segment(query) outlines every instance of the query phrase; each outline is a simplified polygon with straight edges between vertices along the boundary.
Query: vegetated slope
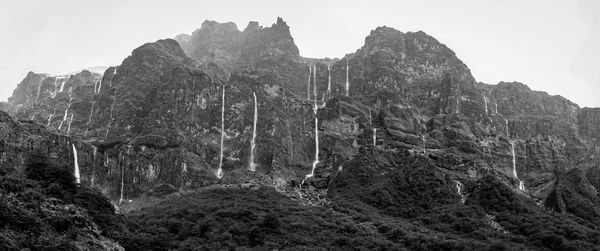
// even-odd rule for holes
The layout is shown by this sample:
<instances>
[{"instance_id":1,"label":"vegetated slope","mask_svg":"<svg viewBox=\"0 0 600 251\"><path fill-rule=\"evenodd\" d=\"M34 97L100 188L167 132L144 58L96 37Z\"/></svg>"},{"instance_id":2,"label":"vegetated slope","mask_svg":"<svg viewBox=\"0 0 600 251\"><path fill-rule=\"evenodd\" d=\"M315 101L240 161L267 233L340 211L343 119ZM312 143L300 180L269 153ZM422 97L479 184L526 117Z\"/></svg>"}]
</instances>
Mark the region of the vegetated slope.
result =
<instances>
[{"instance_id":1,"label":"vegetated slope","mask_svg":"<svg viewBox=\"0 0 600 251\"><path fill-rule=\"evenodd\" d=\"M15 169L3 167L0 171L0 227L0 250L124 250L120 245L105 236L115 232L120 232L113 206L101 193L84 186L77 185L73 176L66 167L52 162L44 154L34 153L27 158L24 174Z\"/></svg>"},{"instance_id":2,"label":"vegetated slope","mask_svg":"<svg viewBox=\"0 0 600 251\"><path fill-rule=\"evenodd\" d=\"M374 250L381 249L435 250L600 250L600 232L594 223L572 215L552 213L535 204L531 199L516 194L502 182L492 176L483 177L480 182L466 183L461 194L466 196L466 202L461 204L461 196L457 193L455 179L426 158L408 152L386 153L370 149L362 152L334 178L328 192L327 201L324 206L307 206L268 187L252 188L218 188L172 196L160 203L130 214L126 223L128 233L121 243L128 249L139 250L165 250L170 249L193 250L201 249L206 250L238 248L295 250L336 249Z\"/></svg>"}]
</instances>

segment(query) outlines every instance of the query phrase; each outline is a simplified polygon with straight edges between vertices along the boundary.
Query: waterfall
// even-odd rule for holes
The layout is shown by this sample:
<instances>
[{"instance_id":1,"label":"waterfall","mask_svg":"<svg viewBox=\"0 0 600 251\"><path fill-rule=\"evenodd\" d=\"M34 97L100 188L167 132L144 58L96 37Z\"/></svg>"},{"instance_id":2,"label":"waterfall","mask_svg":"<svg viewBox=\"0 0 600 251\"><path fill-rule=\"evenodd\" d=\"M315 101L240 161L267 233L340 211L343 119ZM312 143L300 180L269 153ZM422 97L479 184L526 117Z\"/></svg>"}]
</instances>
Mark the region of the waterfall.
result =
<instances>
[{"instance_id":1,"label":"waterfall","mask_svg":"<svg viewBox=\"0 0 600 251\"><path fill-rule=\"evenodd\" d=\"M307 99L311 100L310 99L310 91L311 81L310 83L312 72L312 67L309 66L309 73L308 77L307 90Z\"/></svg>"},{"instance_id":2,"label":"waterfall","mask_svg":"<svg viewBox=\"0 0 600 251\"><path fill-rule=\"evenodd\" d=\"M498 111L498 105L496 100L495 102L495 112L497 115Z\"/></svg>"},{"instance_id":3,"label":"waterfall","mask_svg":"<svg viewBox=\"0 0 600 251\"><path fill-rule=\"evenodd\" d=\"M42 77L42 78L39 83L38 86L37 94L36 96L35 103L37 103L40 93L41 89L42 82L44 81L45 77Z\"/></svg>"},{"instance_id":4,"label":"waterfall","mask_svg":"<svg viewBox=\"0 0 600 251\"><path fill-rule=\"evenodd\" d=\"M327 95L329 99L331 95L331 77L330 73L331 73L330 65L328 63L328 69L327 67L328 73L328 80Z\"/></svg>"},{"instance_id":5,"label":"waterfall","mask_svg":"<svg viewBox=\"0 0 600 251\"><path fill-rule=\"evenodd\" d=\"M463 204L465 203L466 199L465 194L464 196L462 189L463 191L464 186L460 181L456 180L456 185L457 193L460 197L460 203Z\"/></svg>"},{"instance_id":6,"label":"waterfall","mask_svg":"<svg viewBox=\"0 0 600 251\"><path fill-rule=\"evenodd\" d=\"M422 145L423 143L423 149L425 153L426 151L426 142L425 135L421 135Z\"/></svg>"},{"instance_id":7,"label":"waterfall","mask_svg":"<svg viewBox=\"0 0 600 251\"><path fill-rule=\"evenodd\" d=\"M58 130L60 130L61 129L63 124L66 120L68 115L68 112L72 103L72 86L69 90L69 95L70 99L67 107L64 112L63 119L59 125Z\"/></svg>"},{"instance_id":8,"label":"waterfall","mask_svg":"<svg viewBox=\"0 0 600 251\"><path fill-rule=\"evenodd\" d=\"M318 118L317 114L318 110L317 101L316 95L317 97L317 92L316 83L313 87L313 91L315 95L314 100L313 110L315 119L315 126L314 130L315 134L315 156L312 165L311 173L305 176L305 178L302 182L302 184L309 178L313 177L314 176L314 172L316 168L320 161L319 160L319 143L318 122Z\"/></svg>"},{"instance_id":9,"label":"waterfall","mask_svg":"<svg viewBox=\"0 0 600 251\"><path fill-rule=\"evenodd\" d=\"M96 163L97 151L97 147L93 145L91 145L93 150L93 157L92 170L90 183L91 185L89 186L93 187L94 185L94 170Z\"/></svg>"},{"instance_id":10,"label":"waterfall","mask_svg":"<svg viewBox=\"0 0 600 251\"><path fill-rule=\"evenodd\" d=\"M49 127L52 119L54 116L56 112L56 107L55 109L54 107L53 112L48 119L46 127Z\"/></svg>"},{"instance_id":11,"label":"waterfall","mask_svg":"<svg viewBox=\"0 0 600 251\"><path fill-rule=\"evenodd\" d=\"M121 167L121 179L120 190L120 194L119 205L121 205L123 200L124 186L124 165L122 162Z\"/></svg>"},{"instance_id":12,"label":"waterfall","mask_svg":"<svg viewBox=\"0 0 600 251\"><path fill-rule=\"evenodd\" d=\"M108 135L111 127L113 114L114 107L116 100L117 93L116 88L113 94L113 99L109 112L109 120L106 133L105 136L105 138L108 138Z\"/></svg>"},{"instance_id":13,"label":"waterfall","mask_svg":"<svg viewBox=\"0 0 600 251\"><path fill-rule=\"evenodd\" d=\"M317 95L318 97L317 90L317 79L316 74L317 70L317 66L316 64L312 67L314 67L313 74L313 91L315 106L317 103Z\"/></svg>"},{"instance_id":14,"label":"waterfall","mask_svg":"<svg viewBox=\"0 0 600 251\"><path fill-rule=\"evenodd\" d=\"M517 173L516 164L515 145L516 144L512 141L509 141L509 142L511 146L512 161L513 169L513 176L518 180L519 184L519 189L523 191L525 190L524 184L523 181L520 180Z\"/></svg>"},{"instance_id":15,"label":"waterfall","mask_svg":"<svg viewBox=\"0 0 600 251\"><path fill-rule=\"evenodd\" d=\"M485 112L487 116L488 114L488 101L486 96L485 95L483 96L484 100Z\"/></svg>"},{"instance_id":16,"label":"waterfall","mask_svg":"<svg viewBox=\"0 0 600 251\"><path fill-rule=\"evenodd\" d=\"M113 74L110 79L109 86L110 87L112 87L112 84L114 76L117 74L117 68L119 67L115 67L114 70Z\"/></svg>"},{"instance_id":17,"label":"waterfall","mask_svg":"<svg viewBox=\"0 0 600 251\"><path fill-rule=\"evenodd\" d=\"M74 174L76 181L76 183L80 184L80 173L78 163L77 151L75 146L76 145L72 144L73 153L74 157Z\"/></svg>"},{"instance_id":18,"label":"waterfall","mask_svg":"<svg viewBox=\"0 0 600 251\"><path fill-rule=\"evenodd\" d=\"M217 173L217 178L220 179L223 177L222 162L223 164L223 155L224 135L224 122L225 118L224 114L225 110L225 85L223 85L222 88L222 97L221 118L221 129L220 146L220 150L219 165Z\"/></svg>"},{"instance_id":19,"label":"waterfall","mask_svg":"<svg viewBox=\"0 0 600 251\"><path fill-rule=\"evenodd\" d=\"M372 125L372 112L370 108L369 111L369 125Z\"/></svg>"},{"instance_id":20,"label":"waterfall","mask_svg":"<svg viewBox=\"0 0 600 251\"><path fill-rule=\"evenodd\" d=\"M255 172L256 168L256 164L254 163L255 153L255 144L257 129L257 119L258 113L257 102L257 98L255 93L253 93L254 99L254 108L253 127L253 132L251 144L250 157L250 170Z\"/></svg>"},{"instance_id":21,"label":"waterfall","mask_svg":"<svg viewBox=\"0 0 600 251\"><path fill-rule=\"evenodd\" d=\"M96 98L94 97L91 108L89 118L88 116L88 120L86 124L86 129L84 134L84 138L87 137L88 132L92 119L95 105L96 101Z\"/></svg>"},{"instance_id":22,"label":"waterfall","mask_svg":"<svg viewBox=\"0 0 600 251\"><path fill-rule=\"evenodd\" d=\"M71 126L73 119L74 113L71 113L71 115L70 120L68 125L67 134L71 133L70 132Z\"/></svg>"},{"instance_id":23,"label":"waterfall","mask_svg":"<svg viewBox=\"0 0 600 251\"><path fill-rule=\"evenodd\" d=\"M69 80L70 76L69 74L69 76L65 78L65 79L61 84L61 86L59 92L63 92L64 91L64 87L67 81Z\"/></svg>"},{"instance_id":24,"label":"waterfall","mask_svg":"<svg viewBox=\"0 0 600 251\"><path fill-rule=\"evenodd\" d=\"M349 96L349 66L348 59L346 59L346 87L345 85L346 96Z\"/></svg>"},{"instance_id":25,"label":"waterfall","mask_svg":"<svg viewBox=\"0 0 600 251\"><path fill-rule=\"evenodd\" d=\"M376 146L377 144L377 128L373 128L372 136L373 146Z\"/></svg>"},{"instance_id":26,"label":"waterfall","mask_svg":"<svg viewBox=\"0 0 600 251\"><path fill-rule=\"evenodd\" d=\"M57 79L55 76L54 86L54 90L51 96L53 98L55 98L58 92L58 88Z\"/></svg>"},{"instance_id":27,"label":"waterfall","mask_svg":"<svg viewBox=\"0 0 600 251\"><path fill-rule=\"evenodd\" d=\"M505 131L507 138L510 138L509 129L509 123L507 119L505 117L504 121L505 119L505 127L506 133Z\"/></svg>"},{"instance_id":28,"label":"waterfall","mask_svg":"<svg viewBox=\"0 0 600 251\"><path fill-rule=\"evenodd\" d=\"M102 82L103 78L101 78L98 83L98 88L96 92L96 93L100 93L101 88L102 86Z\"/></svg>"}]
</instances>

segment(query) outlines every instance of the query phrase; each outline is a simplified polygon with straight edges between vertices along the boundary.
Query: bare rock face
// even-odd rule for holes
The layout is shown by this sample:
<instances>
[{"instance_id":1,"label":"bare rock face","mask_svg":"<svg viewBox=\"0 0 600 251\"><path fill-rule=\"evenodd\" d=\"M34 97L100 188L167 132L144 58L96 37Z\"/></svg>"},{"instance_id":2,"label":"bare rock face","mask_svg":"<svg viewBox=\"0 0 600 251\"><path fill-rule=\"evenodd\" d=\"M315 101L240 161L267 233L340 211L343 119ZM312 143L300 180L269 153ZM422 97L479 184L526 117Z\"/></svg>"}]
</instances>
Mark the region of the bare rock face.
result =
<instances>
[{"instance_id":1,"label":"bare rock face","mask_svg":"<svg viewBox=\"0 0 600 251\"><path fill-rule=\"evenodd\" d=\"M580 108L565 98L531 90L526 85L515 82L492 85L476 82L467 66L447 47L424 32L401 32L388 27L379 27L372 31L361 48L341 59L323 60L301 58L287 24L280 18L276 23L266 28L253 21L241 32L233 23L205 22L193 33L142 45L118 66L108 68L102 77L85 71L66 78L30 73L15 90L8 103L0 107L20 119L28 119L76 139L83 180L101 188L113 198L133 198L155 187L167 185L182 190L220 183L238 183L250 180L280 187L293 180L299 183L315 168L315 175L306 181L323 189L334 183L346 166L355 166L357 161L365 161L364 152L372 151L377 163L390 168L398 167L398 154L411 156L445 174L438 177L447 185L459 180L469 183L491 174L519 192L541 200L556 192L564 194L576 183L564 181L579 169L585 173L576 177L598 188L598 177L593 168L599 166L600 114L597 108ZM254 155L256 172L249 172L254 111L254 93L257 105L257 131ZM222 167L226 175L220 180L215 174L220 162L220 133L224 135ZM221 113L223 88L225 92L224 130L221 132ZM581 196L593 198L587 187ZM576 207L566 206L556 209L571 211ZM520 180L524 185L521 192L519 188Z\"/></svg>"}]
</instances>

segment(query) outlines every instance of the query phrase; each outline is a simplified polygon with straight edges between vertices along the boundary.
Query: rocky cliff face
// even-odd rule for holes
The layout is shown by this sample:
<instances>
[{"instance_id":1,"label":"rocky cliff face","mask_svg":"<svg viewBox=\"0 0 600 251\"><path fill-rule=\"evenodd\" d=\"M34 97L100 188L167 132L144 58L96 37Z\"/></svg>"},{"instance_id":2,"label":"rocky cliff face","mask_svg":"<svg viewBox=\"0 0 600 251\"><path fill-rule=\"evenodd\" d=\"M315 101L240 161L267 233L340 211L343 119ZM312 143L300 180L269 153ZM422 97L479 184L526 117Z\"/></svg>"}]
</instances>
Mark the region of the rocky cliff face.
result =
<instances>
[{"instance_id":1,"label":"rocky cliff face","mask_svg":"<svg viewBox=\"0 0 600 251\"><path fill-rule=\"evenodd\" d=\"M282 188L290 181L302 181L316 167L314 176L306 181L316 187L325 188L366 150L375 152L380 164L394 167L396 161L385 156L400 152L425 158L451 182L458 180L470 185L485 175L494 175L517 191L540 200L548 199L562 211L576 208L558 197L567 194L563 184L574 185L571 177L589 181L590 186L572 190L585 197L593 196L592 186L597 188L598 145L600 113L597 108L581 108L564 98L530 90L525 84L500 82L497 86L476 82L468 68L449 48L423 32L401 32L388 27L380 27L372 31L361 48L339 60L310 60L301 58L286 23L279 18L271 27L264 28L253 22L240 32L233 23L221 24L207 20L195 33L146 44L136 49L118 66L109 68L101 78L86 71L70 77L66 83L62 78L30 73L17 88L5 109L18 118L30 119L53 130L66 133L77 139L84 181L103 188L113 198L129 199L164 183L181 190L223 182L256 181ZM255 158L256 172L249 172L254 106L254 92L256 96L258 113ZM218 179L216 173L220 160L220 133L224 135L223 179ZM223 88L225 92L223 133L220 120ZM583 170L583 174L572 175L574 169Z\"/></svg>"}]
</instances>

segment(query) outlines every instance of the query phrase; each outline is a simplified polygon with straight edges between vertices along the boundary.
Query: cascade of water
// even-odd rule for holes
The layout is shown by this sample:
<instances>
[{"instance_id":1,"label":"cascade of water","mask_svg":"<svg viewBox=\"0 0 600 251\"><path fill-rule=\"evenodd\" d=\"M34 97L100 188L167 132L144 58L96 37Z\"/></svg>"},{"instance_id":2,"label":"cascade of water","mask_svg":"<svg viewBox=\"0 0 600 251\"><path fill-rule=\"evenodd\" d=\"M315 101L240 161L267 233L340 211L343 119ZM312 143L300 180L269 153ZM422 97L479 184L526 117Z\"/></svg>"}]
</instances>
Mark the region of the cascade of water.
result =
<instances>
[{"instance_id":1,"label":"cascade of water","mask_svg":"<svg viewBox=\"0 0 600 251\"><path fill-rule=\"evenodd\" d=\"M307 90L307 99L311 100L310 99L310 91L311 81L310 83L312 72L312 68L313 67L309 66L309 73L308 77Z\"/></svg>"},{"instance_id":2,"label":"cascade of water","mask_svg":"<svg viewBox=\"0 0 600 251\"><path fill-rule=\"evenodd\" d=\"M69 90L69 95L70 99L67 108L65 110L63 117L63 119L59 125L58 130L60 130L62 128L63 124L66 120L68 115L68 112L72 103L72 86Z\"/></svg>"},{"instance_id":3,"label":"cascade of water","mask_svg":"<svg viewBox=\"0 0 600 251\"><path fill-rule=\"evenodd\" d=\"M119 67L115 67L114 70L113 74L110 79L109 86L110 87L112 87L112 84L114 76L117 74L117 68Z\"/></svg>"},{"instance_id":4,"label":"cascade of water","mask_svg":"<svg viewBox=\"0 0 600 251\"><path fill-rule=\"evenodd\" d=\"M330 65L328 63L328 82L327 93L327 97L330 98L331 94L331 77L330 73L331 73Z\"/></svg>"},{"instance_id":5,"label":"cascade of water","mask_svg":"<svg viewBox=\"0 0 600 251\"><path fill-rule=\"evenodd\" d=\"M505 125L506 135L509 139L510 138L509 129L509 123L507 119L505 117L504 121L505 119Z\"/></svg>"},{"instance_id":6,"label":"cascade of water","mask_svg":"<svg viewBox=\"0 0 600 251\"><path fill-rule=\"evenodd\" d=\"M89 186L93 187L94 185L94 175L96 163L97 151L97 147L93 145L91 145L93 150L93 159L92 170L90 183L92 184Z\"/></svg>"},{"instance_id":7,"label":"cascade of water","mask_svg":"<svg viewBox=\"0 0 600 251\"><path fill-rule=\"evenodd\" d=\"M67 135L70 133L71 125L73 121L73 119L74 113L71 113L70 121L69 122L67 131Z\"/></svg>"},{"instance_id":8,"label":"cascade of water","mask_svg":"<svg viewBox=\"0 0 600 251\"><path fill-rule=\"evenodd\" d=\"M112 124L112 120L113 114L114 106L116 102L117 91L116 88L113 94L113 99L109 112L109 120L106 133L105 136L105 138L107 138Z\"/></svg>"},{"instance_id":9,"label":"cascade of water","mask_svg":"<svg viewBox=\"0 0 600 251\"><path fill-rule=\"evenodd\" d=\"M372 125L372 112L370 108L369 111L369 125Z\"/></svg>"},{"instance_id":10,"label":"cascade of water","mask_svg":"<svg viewBox=\"0 0 600 251\"><path fill-rule=\"evenodd\" d=\"M313 92L315 105L316 105L317 99L317 79L316 75L317 69L316 63L313 67L314 67L313 72Z\"/></svg>"},{"instance_id":11,"label":"cascade of water","mask_svg":"<svg viewBox=\"0 0 600 251\"><path fill-rule=\"evenodd\" d=\"M376 146L377 144L377 128L373 128L372 136L373 146Z\"/></svg>"},{"instance_id":12,"label":"cascade of water","mask_svg":"<svg viewBox=\"0 0 600 251\"><path fill-rule=\"evenodd\" d=\"M464 186L460 181L456 180L456 184L457 194L461 197L460 202L462 204L464 204L466 200L466 198L462 191L464 187Z\"/></svg>"},{"instance_id":13,"label":"cascade of water","mask_svg":"<svg viewBox=\"0 0 600 251\"><path fill-rule=\"evenodd\" d=\"M525 190L523 181L520 180L517 173L516 164L515 145L516 144L512 141L509 141L509 142L511 146L512 161L513 169L513 176L518 180L519 184L519 189L523 191Z\"/></svg>"},{"instance_id":14,"label":"cascade of water","mask_svg":"<svg viewBox=\"0 0 600 251\"><path fill-rule=\"evenodd\" d=\"M346 59L346 87L345 85L346 96L349 96L349 66L348 59Z\"/></svg>"},{"instance_id":15,"label":"cascade of water","mask_svg":"<svg viewBox=\"0 0 600 251\"><path fill-rule=\"evenodd\" d=\"M317 97L317 92L316 83L313 87L313 91L315 95L313 109L315 120L315 125L314 129L315 135L315 156L312 165L311 173L305 176L305 178L302 182L302 184L309 178L313 177L314 176L314 172L316 168L320 161L319 160L319 143L318 122L318 117L317 115L318 111L317 100L316 95Z\"/></svg>"},{"instance_id":16,"label":"cascade of water","mask_svg":"<svg viewBox=\"0 0 600 251\"><path fill-rule=\"evenodd\" d=\"M222 88L222 97L221 118L221 129L220 146L220 150L219 165L217 173L217 178L221 179L223 176L222 164L223 162L223 155L224 135L224 125L225 99L225 85L223 85Z\"/></svg>"},{"instance_id":17,"label":"cascade of water","mask_svg":"<svg viewBox=\"0 0 600 251\"><path fill-rule=\"evenodd\" d=\"M72 144L73 153L74 157L74 174L76 181L76 183L80 183L80 173L78 163L77 151L75 146L76 145Z\"/></svg>"},{"instance_id":18,"label":"cascade of water","mask_svg":"<svg viewBox=\"0 0 600 251\"><path fill-rule=\"evenodd\" d=\"M426 142L425 135L421 135L422 145L423 143L423 148L424 152L428 151L426 149Z\"/></svg>"},{"instance_id":19,"label":"cascade of water","mask_svg":"<svg viewBox=\"0 0 600 251\"><path fill-rule=\"evenodd\" d=\"M253 127L253 133L251 142L250 159L250 170L255 172L256 168L256 164L254 163L255 151L255 144L257 129L257 121L258 113L257 102L257 98L255 93L253 93L254 99L254 108Z\"/></svg>"},{"instance_id":20,"label":"cascade of water","mask_svg":"<svg viewBox=\"0 0 600 251\"><path fill-rule=\"evenodd\" d=\"M92 119L95 105L96 101L96 98L94 97L91 108L89 118L88 116L88 120L86 124L86 129L84 134L84 138L87 137L88 132Z\"/></svg>"},{"instance_id":21,"label":"cascade of water","mask_svg":"<svg viewBox=\"0 0 600 251\"><path fill-rule=\"evenodd\" d=\"M495 103L495 113L498 114L498 105L496 100Z\"/></svg>"},{"instance_id":22,"label":"cascade of water","mask_svg":"<svg viewBox=\"0 0 600 251\"><path fill-rule=\"evenodd\" d=\"M69 74L69 76L65 78L65 79L61 84L59 92L63 92L64 91L64 87L67 81L69 80L70 76Z\"/></svg>"},{"instance_id":23,"label":"cascade of water","mask_svg":"<svg viewBox=\"0 0 600 251\"><path fill-rule=\"evenodd\" d=\"M38 86L37 94L36 96L35 103L37 103L40 93L41 89L42 82L44 81L45 77L42 77L42 78L39 83Z\"/></svg>"},{"instance_id":24,"label":"cascade of water","mask_svg":"<svg viewBox=\"0 0 600 251\"><path fill-rule=\"evenodd\" d=\"M486 96L485 95L483 96L484 100L485 112L487 116L488 114L488 101Z\"/></svg>"},{"instance_id":25,"label":"cascade of water","mask_svg":"<svg viewBox=\"0 0 600 251\"><path fill-rule=\"evenodd\" d=\"M102 82L103 78L101 78L98 83L98 88L96 92L96 93L100 93L101 88L102 86Z\"/></svg>"},{"instance_id":26,"label":"cascade of water","mask_svg":"<svg viewBox=\"0 0 600 251\"><path fill-rule=\"evenodd\" d=\"M124 186L124 165L122 162L121 167L121 179L120 190L120 194L119 205L121 205L123 200Z\"/></svg>"},{"instance_id":27,"label":"cascade of water","mask_svg":"<svg viewBox=\"0 0 600 251\"><path fill-rule=\"evenodd\" d=\"M49 118L48 119L46 127L49 127L52 119L55 115L56 111L56 107L55 109L54 107L53 112Z\"/></svg>"},{"instance_id":28,"label":"cascade of water","mask_svg":"<svg viewBox=\"0 0 600 251\"><path fill-rule=\"evenodd\" d=\"M51 96L53 98L55 98L58 92L58 88L57 79L55 76L54 86L54 90Z\"/></svg>"}]
</instances>

